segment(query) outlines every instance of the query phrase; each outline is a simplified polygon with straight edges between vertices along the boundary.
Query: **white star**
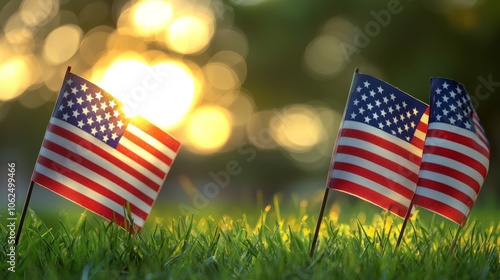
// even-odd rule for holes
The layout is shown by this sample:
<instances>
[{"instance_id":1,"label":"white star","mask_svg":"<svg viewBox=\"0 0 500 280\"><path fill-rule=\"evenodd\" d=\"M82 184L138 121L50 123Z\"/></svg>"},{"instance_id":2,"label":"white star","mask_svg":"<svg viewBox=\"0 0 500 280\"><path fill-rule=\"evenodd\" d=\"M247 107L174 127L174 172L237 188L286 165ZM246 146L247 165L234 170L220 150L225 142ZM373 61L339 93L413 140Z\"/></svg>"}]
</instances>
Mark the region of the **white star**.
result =
<instances>
[{"instance_id":1,"label":"white star","mask_svg":"<svg viewBox=\"0 0 500 280\"><path fill-rule=\"evenodd\" d=\"M413 110L413 114L416 116L418 113L418 111L415 107Z\"/></svg>"},{"instance_id":2,"label":"white star","mask_svg":"<svg viewBox=\"0 0 500 280\"><path fill-rule=\"evenodd\" d=\"M82 85L81 88L81 89L84 93L88 88L86 84L86 83Z\"/></svg>"},{"instance_id":3,"label":"white star","mask_svg":"<svg viewBox=\"0 0 500 280\"><path fill-rule=\"evenodd\" d=\"M103 141L106 142L109 140L108 136L106 135L103 136Z\"/></svg>"},{"instance_id":4,"label":"white star","mask_svg":"<svg viewBox=\"0 0 500 280\"><path fill-rule=\"evenodd\" d=\"M63 113L63 120L67 121L67 120L69 117L69 115L65 113L64 115Z\"/></svg>"},{"instance_id":5,"label":"white star","mask_svg":"<svg viewBox=\"0 0 500 280\"><path fill-rule=\"evenodd\" d=\"M114 117L118 117L120 114L118 110L114 110Z\"/></svg>"},{"instance_id":6,"label":"white star","mask_svg":"<svg viewBox=\"0 0 500 280\"><path fill-rule=\"evenodd\" d=\"M386 125L389 126L391 125L391 123L389 119L386 120Z\"/></svg>"},{"instance_id":7,"label":"white star","mask_svg":"<svg viewBox=\"0 0 500 280\"><path fill-rule=\"evenodd\" d=\"M109 120L111 117L110 113L108 112L106 112L105 115L105 119L109 121Z\"/></svg>"},{"instance_id":8,"label":"white star","mask_svg":"<svg viewBox=\"0 0 500 280\"><path fill-rule=\"evenodd\" d=\"M67 98L67 97L69 94L66 90L63 94L63 98Z\"/></svg>"},{"instance_id":9,"label":"white star","mask_svg":"<svg viewBox=\"0 0 500 280\"><path fill-rule=\"evenodd\" d=\"M83 124L83 120L79 120L81 121L78 121L78 126L79 128L83 128L84 122Z\"/></svg>"},{"instance_id":10,"label":"white star","mask_svg":"<svg viewBox=\"0 0 500 280\"><path fill-rule=\"evenodd\" d=\"M106 102L102 102L101 105L101 109L104 110L108 107L107 106Z\"/></svg>"},{"instance_id":11,"label":"white star","mask_svg":"<svg viewBox=\"0 0 500 280\"><path fill-rule=\"evenodd\" d=\"M101 115L97 115L96 118L96 122L100 123L102 120L102 119Z\"/></svg>"},{"instance_id":12,"label":"white star","mask_svg":"<svg viewBox=\"0 0 500 280\"><path fill-rule=\"evenodd\" d=\"M72 79L69 79L65 82L69 85L71 85L73 81Z\"/></svg>"},{"instance_id":13,"label":"white star","mask_svg":"<svg viewBox=\"0 0 500 280\"><path fill-rule=\"evenodd\" d=\"M372 90L369 92L371 97L374 97L375 96L375 92L376 91Z\"/></svg>"},{"instance_id":14,"label":"white star","mask_svg":"<svg viewBox=\"0 0 500 280\"><path fill-rule=\"evenodd\" d=\"M93 121L92 117L88 117L90 118L87 118L87 123L90 127L94 122L94 119Z\"/></svg>"},{"instance_id":15,"label":"white star","mask_svg":"<svg viewBox=\"0 0 500 280\"><path fill-rule=\"evenodd\" d=\"M378 115L376 112L371 115L373 115L373 119L377 120L379 116Z\"/></svg>"},{"instance_id":16,"label":"white star","mask_svg":"<svg viewBox=\"0 0 500 280\"><path fill-rule=\"evenodd\" d=\"M73 117L77 118L80 114L77 109L73 111Z\"/></svg>"},{"instance_id":17,"label":"white star","mask_svg":"<svg viewBox=\"0 0 500 280\"><path fill-rule=\"evenodd\" d=\"M385 115L388 114L384 111L386 110L381 110L381 112L380 112L383 118L384 117L385 119Z\"/></svg>"},{"instance_id":18,"label":"white star","mask_svg":"<svg viewBox=\"0 0 500 280\"><path fill-rule=\"evenodd\" d=\"M406 108L407 106L406 102L404 100L402 103L403 108Z\"/></svg>"},{"instance_id":19,"label":"white star","mask_svg":"<svg viewBox=\"0 0 500 280\"><path fill-rule=\"evenodd\" d=\"M112 101L109 101L109 107L112 108L117 105L115 104L114 100L110 100Z\"/></svg>"},{"instance_id":20,"label":"white star","mask_svg":"<svg viewBox=\"0 0 500 280\"><path fill-rule=\"evenodd\" d=\"M370 84L368 81L365 81L364 83L364 87L368 88Z\"/></svg>"},{"instance_id":21,"label":"white star","mask_svg":"<svg viewBox=\"0 0 500 280\"><path fill-rule=\"evenodd\" d=\"M72 108L72 107L74 104L72 100L70 100L67 102L67 106L70 108Z\"/></svg>"},{"instance_id":22,"label":"white star","mask_svg":"<svg viewBox=\"0 0 500 280\"><path fill-rule=\"evenodd\" d=\"M391 93L390 96L390 97L393 102L396 98L395 95Z\"/></svg>"},{"instance_id":23,"label":"white star","mask_svg":"<svg viewBox=\"0 0 500 280\"><path fill-rule=\"evenodd\" d=\"M454 99L456 95L457 94L452 91L450 91L450 97Z\"/></svg>"},{"instance_id":24,"label":"white star","mask_svg":"<svg viewBox=\"0 0 500 280\"><path fill-rule=\"evenodd\" d=\"M402 113L400 116L401 121L404 121L405 117Z\"/></svg>"},{"instance_id":25,"label":"white star","mask_svg":"<svg viewBox=\"0 0 500 280\"><path fill-rule=\"evenodd\" d=\"M414 122L412 121L410 124L413 129L415 126L416 126Z\"/></svg>"},{"instance_id":26,"label":"white star","mask_svg":"<svg viewBox=\"0 0 500 280\"><path fill-rule=\"evenodd\" d=\"M443 102L448 102L449 97L445 96L443 96Z\"/></svg>"},{"instance_id":27,"label":"white star","mask_svg":"<svg viewBox=\"0 0 500 280\"><path fill-rule=\"evenodd\" d=\"M383 123L381 122L380 121L378 125L380 129L383 129L384 127Z\"/></svg>"},{"instance_id":28,"label":"white star","mask_svg":"<svg viewBox=\"0 0 500 280\"><path fill-rule=\"evenodd\" d=\"M360 92L362 89L359 85L356 90L358 91L356 92Z\"/></svg>"},{"instance_id":29,"label":"white star","mask_svg":"<svg viewBox=\"0 0 500 280\"><path fill-rule=\"evenodd\" d=\"M93 100L93 96L92 98L91 94L87 94L86 96L86 100L89 102L91 102Z\"/></svg>"},{"instance_id":30,"label":"white star","mask_svg":"<svg viewBox=\"0 0 500 280\"><path fill-rule=\"evenodd\" d=\"M95 104L91 106L92 108L92 110L95 114L98 110L98 108L96 104Z\"/></svg>"},{"instance_id":31,"label":"white star","mask_svg":"<svg viewBox=\"0 0 500 280\"><path fill-rule=\"evenodd\" d=\"M396 135L396 132L393 130L391 130L391 133L394 135Z\"/></svg>"},{"instance_id":32,"label":"white star","mask_svg":"<svg viewBox=\"0 0 500 280\"><path fill-rule=\"evenodd\" d=\"M73 94L76 94L78 91L76 87L74 87L71 89Z\"/></svg>"},{"instance_id":33,"label":"white star","mask_svg":"<svg viewBox=\"0 0 500 280\"><path fill-rule=\"evenodd\" d=\"M377 88L379 93L381 93L385 90L380 86L378 87Z\"/></svg>"},{"instance_id":34,"label":"white star","mask_svg":"<svg viewBox=\"0 0 500 280\"><path fill-rule=\"evenodd\" d=\"M450 106L450 110L453 111L457 110L456 109L456 106L452 104Z\"/></svg>"},{"instance_id":35,"label":"white star","mask_svg":"<svg viewBox=\"0 0 500 280\"><path fill-rule=\"evenodd\" d=\"M112 137L111 135L112 140L114 140L118 137L116 133L112 133Z\"/></svg>"},{"instance_id":36,"label":"white star","mask_svg":"<svg viewBox=\"0 0 500 280\"><path fill-rule=\"evenodd\" d=\"M387 104L389 100L388 99L385 95L383 98L383 102L386 104Z\"/></svg>"},{"instance_id":37,"label":"white star","mask_svg":"<svg viewBox=\"0 0 500 280\"><path fill-rule=\"evenodd\" d=\"M357 99L356 98L353 102L355 106L358 106L359 100Z\"/></svg>"},{"instance_id":38,"label":"white star","mask_svg":"<svg viewBox=\"0 0 500 280\"><path fill-rule=\"evenodd\" d=\"M91 134L95 136L95 135L97 132L96 128L92 128L91 130Z\"/></svg>"},{"instance_id":39,"label":"white star","mask_svg":"<svg viewBox=\"0 0 500 280\"><path fill-rule=\"evenodd\" d=\"M448 110L444 109L443 108L443 112L444 116L448 116L446 115L450 112Z\"/></svg>"},{"instance_id":40,"label":"white star","mask_svg":"<svg viewBox=\"0 0 500 280\"><path fill-rule=\"evenodd\" d=\"M59 107L59 111L62 111L64 108L65 107L61 104Z\"/></svg>"},{"instance_id":41,"label":"white star","mask_svg":"<svg viewBox=\"0 0 500 280\"><path fill-rule=\"evenodd\" d=\"M450 117L449 120L451 124L455 124L456 120L452 117Z\"/></svg>"},{"instance_id":42,"label":"white star","mask_svg":"<svg viewBox=\"0 0 500 280\"><path fill-rule=\"evenodd\" d=\"M365 122L368 123L369 123L370 119L371 120L367 115L365 118Z\"/></svg>"},{"instance_id":43,"label":"white star","mask_svg":"<svg viewBox=\"0 0 500 280\"><path fill-rule=\"evenodd\" d=\"M406 114L407 118L410 118L411 116L411 114L408 110Z\"/></svg>"},{"instance_id":44,"label":"white star","mask_svg":"<svg viewBox=\"0 0 500 280\"><path fill-rule=\"evenodd\" d=\"M366 101L367 97L364 93L361 97L363 101Z\"/></svg>"},{"instance_id":45,"label":"white star","mask_svg":"<svg viewBox=\"0 0 500 280\"><path fill-rule=\"evenodd\" d=\"M120 119L117 123L117 125L121 130L121 128L123 125L122 121Z\"/></svg>"},{"instance_id":46,"label":"white star","mask_svg":"<svg viewBox=\"0 0 500 280\"><path fill-rule=\"evenodd\" d=\"M113 130L115 127L116 126L112 123L110 123L108 128L111 130Z\"/></svg>"},{"instance_id":47,"label":"white star","mask_svg":"<svg viewBox=\"0 0 500 280\"><path fill-rule=\"evenodd\" d=\"M351 114L351 119L356 119L354 118L358 115L354 113L354 112L352 113Z\"/></svg>"},{"instance_id":48,"label":"white star","mask_svg":"<svg viewBox=\"0 0 500 280\"><path fill-rule=\"evenodd\" d=\"M395 117L393 117L393 120L394 124L397 124L399 120Z\"/></svg>"},{"instance_id":49,"label":"white star","mask_svg":"<svg viewBox=\"0 0 500 280\"><path fill-rule=\"evenodd\" d=\"M443 82L445 83L442 85L444 89L448 89L449 84L448 86L447 82Z\"/></svg>"},{"instance_id":50,"label":"white star","mask_svg":"<svg viewBox=\"0 0 500 280\"><path fill-rule=\"evenodd\" d=\"M391 115L394 111L392 108L393 107L392 106L388 107L388 110Z\"/></svg>"},{"instance_id":51,"label":"white star","mask_svg":"<svg viewBox=\"0 0 500 280\"><path fill-rule=\"evenodd\" d=\"M375 100L375 103L377 107L380 107L381 103L379 100Z\"/></svg>"},{"instance_id":52,"label":"white star","mask_svg":"<svg viewBox=\"0 0 500 280\"><path fill-rule=\"evenodd\" d=\"M363 114L365 110L361 107L359 109L359 114Z\"/></svg>"},{"instance_id":53,"label":"white star","mask_svg":"<svg viewBox=\"0 0 500 280\"><path fill-rule=\"evenodd\" d=\"M100 128L100 130L103 134L106 130L106 129L105 125L101 125Z\"/></svg>"},{"instance_id":54,"label":"white star","mask_svg":"<svg viewBox=\"0 0 500 280\"><path fill-rule=\"evenodd\" d=\"M462 88L461 90L460 88L457 84L456 91L460 94L462 92Z\"/></svg>"},{"instance_id":55,"label":"white star","mask_svg":"<svg viewBox=\"0 0 500 280\"><path fill-rule=\"evenodd\" d=\"M436 116L437 121L441 121L442 116L439 114L437 115Z\"/></svg>"},{"instance_id":56,"label":"white star","mask_svg":"<svg viewBox=\"0 0 500 280\"><path fill-rule=\"evenodd\" d=\"M95 95L96 93L96 97L94 98L97 98L100 102L100 99L104 96L102 96L101 92L96 92Z\"/></svg>"},{"instance_id":57,"label":"white star","mask_svg":"<svg viewBox=\"0 0 500 280\"><path fill-rule=\"evenodd\" d=\"M401 127L396 128L398 129L398 133L400 134L404 131L401 129Z\"/></svg>"},{"instance_id":58,"label":"white star","mask_svg":"<svg viewBox=\"0 0 500 280\"><path fill-rule=\"evenodd\" d=\"M90 112L89 111L87 107L85 107L82 109L82 113L86 115Z\"/></svg>"},{"instance_id":59,"label":"white star","mask_svg":"<svg viewBox=\"0 0 500 280\"><path fill-rule=\"evenodd\" d=\"M437 101L436 103L437 107L440 107L442 103L441 101Z\"/></svg>"},{"instance_id":60,"label":"white star","mask_svg":"<svg viewBox=\"0 0 500 280\"><path fill-rule=\"evenodd\" d=\"M396 104L396 109L398 112L401 108L399 104Z\"/></svg>"},{"instance_id":61,"label":"white star","mask_svg":"<svg viewBox=\"0 0 500 280\"><path fill-rule=\"evenodd\" d=\"M459 121L462 121L463 120L463 116L459 113L458 112L456 116Z\"/></svg>"},{"instance_id":62,"label":"white star","mask_svg":"<svg viewBox=\"0 0 500 280\"><path fill-rule=\"evenodd\" d=\"M373 109L373 105L370 103L368 104L367 105L367 109L372 110Z\"/></svg>"},{"instance_id":63,"label":"white star","mask_svg":"<svg viewBox=\"0 0 500 280\"><path fill-rule=\"evenodd\" d=\"M408 136L405 137L408 142L410 141L410 137Z\"/></svg>"},{"instance_id":64,"label":"white star","mask_svg":"<svg viewBox=\"0 0 500 280\"><path fill-rule=\"evenodd\" d=\"M468 121L464 123L467 129L471 129L471 125Z\"/></svg>"},{"instance_id":65,"label":"white star","mask_svg":"<svg viewBox=\"0 0 500 280\"><path fill-rule=\"evenodd\" d=\"M439 88L437 90L436 88L436 93L439 94L440 94L442 90Z\"/></svg>"},{"instance_id":66,"label":"white star","mask_svg":"<svg viewBox=\"0 0 500 280\"><path fill-rule=\"evenodd\" d=\"M407 132L409 130L409 126L406 124L405 123L404 128Z\"/></svg>"},{"instance_id":67,"label":"white star","mask_svg":"<svg viewBox=\"0 0 500 280\"><path fill-rule=\"evenodd\" d=\"M82 98L80 97L77 98L77 103L80 105L84 102Z\"/></svg>"}]
</instances>

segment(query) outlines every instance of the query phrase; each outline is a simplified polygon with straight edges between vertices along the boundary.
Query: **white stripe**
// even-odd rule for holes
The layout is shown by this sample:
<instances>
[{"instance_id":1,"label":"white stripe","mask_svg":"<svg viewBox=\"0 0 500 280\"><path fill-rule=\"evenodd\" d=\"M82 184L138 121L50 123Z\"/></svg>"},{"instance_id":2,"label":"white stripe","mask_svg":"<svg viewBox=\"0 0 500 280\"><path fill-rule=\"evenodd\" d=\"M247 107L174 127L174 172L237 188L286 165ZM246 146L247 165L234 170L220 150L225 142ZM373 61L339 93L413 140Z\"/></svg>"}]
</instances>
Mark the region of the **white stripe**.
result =
<instances>
[{"instance_id":1,"label":"white stripe","mask_svg":"<svg viewBox=\"0 0 500 280\"><path fill-rule=\"evenodd\" d=\"M126 148L138 155L145 160L150 163L154 166L158 168L162 171L166 173L168 173L170 167L161 160L156 157L150 153L146 150L136 144L125 137L121 137L119 144Z\"/></svg>"},{"instance_id":2,"label":"white stripe","mask_svg":"<svg viewBox=\"0 0 500 280\"><path fill-rule=\"evenodd\" d=\"M128 173L119 168L115 165L103 158L94 153L90 150L81 151L82 147L69 140L47 131L46 135L46 139L59 145L69 150L74 151L78 151L77 154L88 160L118 176L154 200L157 196L157 192L146 185L141 181Z\"/></svg>"},{"instance_id":3,"label":"white stripe","mask_svg":"<svg viewBox=\"0 0 500 280\"><path fill-rule=\"evenodd\" d=\"M160 186L162 186L164 179L159 177L150 171L123 154L87 133L72 125L58 119L52 117L50 121L53 124L65 129L94 144L105 151L126 164L154 182L155 183ZM82 147L74 144L71 150L76 151L81 151ZM127 172L120 169L118 170L113 170L113 173L118 174L122 174ZM107 161L106 160L106 164L102 165L104 168L108 168L108 166L112 164ZM89 151L85 150L86 154Z\"/></svg>"},{"instance_id":4,"label":"white stripe","mask_svg":"<svg viewBox=\"0 0 500 280\"><path fill-rule=\"evenodd\" d=\"M419 178L427 179L441 183L449 187L457 190L463 193L469 197L474 201L476 200L478 194L468 185L454 178L448 176L444 174L431 171L427 170L420 170ZM418 190L420 186L416 189Z\"/></svg>"},{"instance_id":5,"label":"white stripe","mask_svg":"<svg viewBox=\"0 0 500 280\"><path fill-rule=\"evenodd\" d=\"M427 153L423 155L422 164L425 162L428 162L448 167L456 170L470 177L476 181L480 187L484 181L484 177L475 169L467 165L447 157L443 157L443 156Z\"/></svg>"},{"instance_id":6,"label":"white stripe","mask_svg":"<svg viewBox=\"0 0 500 280\"><path fill-rule=\"evenodd\" d=\"M414 173L418 173L419 166L415 164L406 158L392 152L379 146L369 142L367 142L357 138L353 138L342 136L338 142L338 146L349 146L361 149L369 152L374 153L390 161L395 162L404 167L414 172Z\"/></svg>"},{"instance_id":7,"label":"white stripe","mask_svg":"<svg viewBox=\"0 0 500 280\"><path fill-rule=\"evenodd\" d=\"M126 190L107 179L99 174L92 171L72 160L66 157L61 156L43 147L41 148L40 154L53 161L67 167L75 172L96 183L100 185L114 193L123 198L146 213L148 213L151 211L151 207L146 203ZM55 169L54 172L61 173L56 170Z\"/></svg>"},{"instance_id":8,"label":"white stripe","mask_svg":"<svg viewBox=\"0 0 500 280\"><path fill-rule=\"evenodd\" d=\"M384 196L405 206L408 207L411 201L398 193L391 190L379 184L356 174L340 170L333 170L332 174L332 178L337 178L352 182L359 185L363 186L368 189L370 189ZM377 201L369 201L372 203L377 204ZM355 193L351 193L355 195Z\"/></svg>"},{"instance_id":9,"label":"white stripe","mask_svg":"<svg viewBox=\"0 0 500 280\"><path fill-rule=\"evenodd\" d=\"M177 153L171 149L163 143L159 141L155 138L150 135L139 128L131 124L127 125L127 130L143 140L150 145L155 148L168 157L172 159L176 157Z\"/></svg>"},{"instance_id":10,"label":"white stripe","mask_svg":"<svg viewBox=\"0 0 500 280\"><path fill-rule=\"evenodd\" d=\"M414 192L416 187L416 183L403 176L402 175L368 160L352 155L340 153L335 156L335 162L344 162L363 167L381 175L386 178L396 183L400 184L406 188ZM387 184L391 184L388 181Z\"/></svg>"},{"instance_id":11,"label":"white stripe","mask_svg":"<svg viewBox=\"0 0 500 280\"><path fill-rule=\"evenodd\" d=\"M54 171L47 168L37 163L35 169L37 172L50 178L83 195L89 198L118 213L123 214L124 210L123 206L122 206L117 203L98 193L59 173L58 176L53 176ZM132 213L132 218L134 219L134 223L141 227L144 225L144 220L138 216Z\"/></svg>"},{"instance_id":12,"label":"white stripe","mask_svg":"<svg viewBox=\"0 0 500 280\"><path fill-rule=\"evenodd\" d=\"M414 137L415 137L423 141L424 141L426 137L426 133L425 133L422 131L417 129L415 132Z\"/></svg>"},{"instance_id":13,"label":"white stripe","mask_svg":"<svg viewBox=\"0 0 500 280\"><path fill-rule=\"evenodd\" d=\"M430 115L425 113L422 115L421 122L427 124L428 124L429 116Z\"/></svg>"},{"instance_id":14,"label":"white stripe","mask_svg":"<svg viewBox=\"0 0 500 280\"><path fill-rule=\"evenodd\" d=\"M468 207L460 201L452 197L440 192L430 189L419 186L418 186L416 191L416 195L417 195L431 199L445 204L455 209L463 214L467 217L470 211L469 207ZM437 212L435 212L441 215L443 215L441 213Z\"/></svg>"},{"instance_id":15,"label":"white stripe","mask_svg":"<svg viewBox=\"0 0 500 280\"><path fill-rule=\"evenodd\" d=\"M343 128L358 130L367 133L372 134L381 138L389 141L418 156L419 158L422 154L422 150L418 148L412 144L407 142L380 129L359 122L353 121L344 121L344 125Z\"/></svg>"}]
</instances>

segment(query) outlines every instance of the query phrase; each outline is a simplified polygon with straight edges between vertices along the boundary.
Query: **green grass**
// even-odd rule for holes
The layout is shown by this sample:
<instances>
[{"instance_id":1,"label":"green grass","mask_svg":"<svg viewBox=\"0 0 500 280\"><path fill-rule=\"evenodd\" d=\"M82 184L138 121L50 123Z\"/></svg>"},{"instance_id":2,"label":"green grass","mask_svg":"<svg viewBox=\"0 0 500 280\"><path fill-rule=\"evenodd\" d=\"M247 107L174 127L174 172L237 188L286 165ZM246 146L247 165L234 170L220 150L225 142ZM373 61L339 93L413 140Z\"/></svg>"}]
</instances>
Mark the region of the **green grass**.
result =
<instances>
[{"instance_id":1,"label":"green grass","mask_svg":"<svg viewBox=\"0 0 500 280\"><path fill-rule=\"evenodd\" d=\"M308 216L305 205L280 212L277 200L272 207L268 206L258 215L238 214L237 218L226 215L186 216L167 221L153 217L139 234L131 235L122 229L85 211L73 223L63 216L58 223L49 226L32 212L25 225L20 245L17 249L16 273L9 272L6 256L7 244L3 243L0 259L0 278L5 279L500 279L499 249L500 237L500 226L498 222L485 225L471 220L462 231L455 250L450 254L450 249L457 226L438 217L423 221L414 217L408 225L402 244L395 253L395 244L402 222L393 215L380 212L368 215L363 212L349 217L347 222L340 221L336 212L327 213L322 225L318 246L314 257L308 257L316 216ZM0 239L5 241L7 233L6 221L2 219L0 230Z\"/></svg>"}]
</instances>

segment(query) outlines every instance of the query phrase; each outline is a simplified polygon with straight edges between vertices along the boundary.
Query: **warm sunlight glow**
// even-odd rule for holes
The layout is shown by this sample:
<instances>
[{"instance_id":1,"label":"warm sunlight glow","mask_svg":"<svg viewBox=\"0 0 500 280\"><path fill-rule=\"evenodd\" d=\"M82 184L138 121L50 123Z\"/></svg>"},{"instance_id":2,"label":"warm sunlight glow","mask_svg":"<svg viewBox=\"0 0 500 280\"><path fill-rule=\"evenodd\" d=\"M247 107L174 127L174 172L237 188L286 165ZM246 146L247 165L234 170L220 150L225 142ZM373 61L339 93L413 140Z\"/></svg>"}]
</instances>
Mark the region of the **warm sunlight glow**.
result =
<instances>
[{"instance_id":1,"label":"warm sunlight glow","mask_svg":"<svg viewBox=\"0 0 500 280\"><path fill-rule=\"evenodd\" d=\"M184 54L191 54L198 53L206 48L212 38L214 31L214 22L212 18L205 14L200 13L187 16L181 17L171 23L167 37L167 45L174 51Z\"/></svg>"},{"instance_id":2,"label":"warm sunlight glow","mask_svg":"<svg viewBox=\"0 0 500 280\"><path fill-rule=\"evenodd\" d=\"M81 28L75 25L64 25L52 31L47 37L44 44L43 49L43 56L46 62L52 65L57 65L67 61L69 59L77 52L81 42L83 35Z\"/></svg>"},{"instance_id":3,"label":"warm sunlight glow","mask_svg":"<svg viewBox=\"0 0 500 280\"><path fill-rule=\"evenodd\" d=\"M129 116L141 115L160 127L165 129L173 127L181 122L192 107L197 98L196 81L191 72L186 66L179 62L168 61L150 66L145 62L138 59L129 59L127 60L116 60L105 72L101 85L105 89L115 96L120 99L123 104L125 113Z\"/></svg>"},{"instance_id":4,"label":"warm sunlight glow","mask_svg":"<svg viewBox=\"0 0 500 280\"><path fill-rule=\"evenodd\" d=\"M188 123L187 132L188 139L191 143L191 147L196 151L202 153L211 153L220 150L228 140L231 133L232 125L230 115L224 108L216 106L203 106L196 109L192 114Z\"/></svg>"},{"instance_id":5,"label":"warm sunlight glow","mask_svg":"<svg viewBox=\"0 0 500 280\"><path fill-rule=\"evenodd\" d=\"M136 4L132 9L131 14L133 27L135 31L144 36L149 36L154 34L160 31L166 27L170 20L172 16L172 9L170 4L164 1L158 0L150 0L146 1L141 1Z\"/></svg>"},{"instance_id":6,"label":"warm sunlight glow","mask_svg":"<svg viewBox=\"0 0 500 280\"><path fill-rule=\"evenodd\" d=\"M0 96L0 101L7 101L11 99L15 98L22 94L25 89L29 86L27 82L31 80L25 76L28 74L29 76L30 71L29 66L25 60L21 57L13 57L0 64L0 83L1 87Z\"/></svg>"}]
</instances>

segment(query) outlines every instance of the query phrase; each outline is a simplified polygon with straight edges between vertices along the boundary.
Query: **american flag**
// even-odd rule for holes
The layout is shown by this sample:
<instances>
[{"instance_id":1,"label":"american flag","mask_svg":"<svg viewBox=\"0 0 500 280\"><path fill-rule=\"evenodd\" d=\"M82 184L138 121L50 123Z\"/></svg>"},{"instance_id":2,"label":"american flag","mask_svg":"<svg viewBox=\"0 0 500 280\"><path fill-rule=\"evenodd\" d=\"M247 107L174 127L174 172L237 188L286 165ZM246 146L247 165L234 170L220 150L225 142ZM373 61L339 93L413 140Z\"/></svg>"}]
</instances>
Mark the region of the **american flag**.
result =
<instances>
[{"instance_id":1,"label":"american flag","mask_svg":"<svg viewBox=\"0 0 500 280\"><path fill-rule=\"evenodd\" d=\"M141 117L127 118L122 111L120 102L104 90L84 79L68 71L66 75L52 115L50 119L31 180L58 194L127 229L128 223L124 210L129 207L135 227L140 230L149 214L174 159L180 147L180 143L171 136Z\"/></svg>"},{"instance_id":2,"label":"american flag","mask_svg":"<svg viewBox=\"0 0 500 280\"><path fill-rule=\"evenodd\" d=\"M463 226L476 199L488 171L490 154L488 141L468 94L463 85L453 80L442 78L432 78L431 83L431 108L429 128L425 144L423 158L414 200L414 204L435 212Z\"/></svg>"},{"instance_id":3,"label":"american flag","mask_svg":"<svg viewBox=\"0 0 500 280\"><path fill-rule=\"evenodd\" d=\"M390 211L401 217L405 216L415 191L427 127L429 106L383 81L368 75L356 73L354 78L333 156L329 179L329 187L361 198Z\"/></svg>"}]
</instances>

